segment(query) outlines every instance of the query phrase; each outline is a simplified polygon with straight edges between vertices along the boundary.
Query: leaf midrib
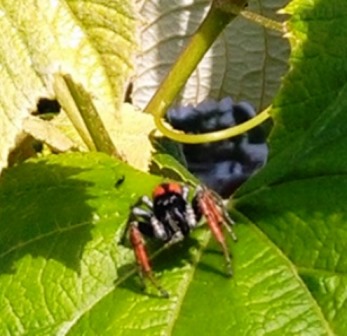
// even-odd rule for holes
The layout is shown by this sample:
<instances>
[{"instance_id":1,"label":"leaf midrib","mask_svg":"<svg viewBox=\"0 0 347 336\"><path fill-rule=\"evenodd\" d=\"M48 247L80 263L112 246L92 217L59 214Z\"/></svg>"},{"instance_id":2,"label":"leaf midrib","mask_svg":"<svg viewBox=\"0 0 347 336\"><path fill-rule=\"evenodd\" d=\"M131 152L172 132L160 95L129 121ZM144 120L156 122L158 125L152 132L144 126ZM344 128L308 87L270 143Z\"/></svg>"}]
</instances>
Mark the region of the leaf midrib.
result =
<instances>
[{"instance_id":1,"label":"leaf midrib","mask_svg":"<svg viewBox=\"0 0 347 336\"><path fill-rule=\"evenodd\" d=\"M172 312L172 316L171 321L168 325L167 331L166 335L172 335L172 331L174 327L180 311L184 301L184 299L194 276L195 271L205 249L210 241L211 235L210 231L205 231L200 243L198 252L195 258L194 262L192 262L190 271L186 281L177 289L177 293L183 293L178 298L175 308Z\"/></svg>"},{"instance_id":2,"label":"leaf midrib","mask_svg":"<svg viewBox=\"0 0 347 336\"><path fill-rule=\"evenodd\" d=\"M311 293L302 279L301 279L299 270L284 253L277 245L275 245L273 241L269 239L267 235L257 226L248 218L245 215L235 211L239 218L243 218L243 222L248 223L249 227L255 232L258 237L274 250L288 267L297 281L299 285L303 290L306 294L309 300L312 304L313 309L316 311L317 315L320 319L322 321L322 325L327 332L327 336L328 335L334 336L335 334L332 330L322 311L320 306Z\"/></svg>"}]
</instances>

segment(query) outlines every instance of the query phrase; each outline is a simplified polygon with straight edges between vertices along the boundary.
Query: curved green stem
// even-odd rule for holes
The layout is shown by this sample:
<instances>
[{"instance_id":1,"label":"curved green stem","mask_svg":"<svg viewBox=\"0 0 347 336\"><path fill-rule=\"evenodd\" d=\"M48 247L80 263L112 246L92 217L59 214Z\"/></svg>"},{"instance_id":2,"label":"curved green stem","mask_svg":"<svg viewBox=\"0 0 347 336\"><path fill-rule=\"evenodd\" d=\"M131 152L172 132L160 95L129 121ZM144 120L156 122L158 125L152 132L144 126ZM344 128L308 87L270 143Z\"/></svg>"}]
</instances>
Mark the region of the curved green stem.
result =
<instances>
[{"instance_id":1,"label":"curved green stem","mask_svg":"<svg viewBox=\"0 0 347 336\"><path fill-rule=\"evenodd\" d=\"M164 117L167 110L183 87L188 79L199 63L207 51L227 25L239 14L246 4L247 0L214 0L210 9L206 17L183 51L174 65L165 78L157 91L148 104L145 110L153 115L157 129L165 136L179 142L194 144L217 141L236 136L258 125L270 117L269 108L262 112L252 119L244 123L234 127L220 131L202 134L186 134L172 129L169 125L164 122Z\"/></svg>"},{"instance_id":2,"label":"curved green stem","mask_svg":"<svg viewBox=\"0 0 347 336\"><path fill-rule=\"evenodd\" d=\"M269 113L271 106L266 109L257 115L253 118L241 124L222 130L208 133L200 134L188 134L178 131L174 130L167 124L163 122L163 118L155 118L156 125L159 131L164 135L169 138L178 142L185 143L194 144L218 141L233 137L241 134L257 126L262 123L266 120L271 117Z\"/></svg>"},{"instance_id":3,"label":"curved green stem","mask_svg":"<svg viewBox=\"0 0 347 336\"><path fill-rule=\"evenodd\" d=\"M219 6L214 2L211 7L206 17L196 32L192 37L187 46L179 56L179 57L165 78L157 91L148 104L145 110L155 116L156 119L162 118L165 114L167 110L183 87L190 76L205 54L214 42L218 36L224 29L231 20L235 18L237 14L221 10ZM228 0L228 2L233 2L240 3L240 0ZM244 4L247 2L243 0Z\"/></svg>"}]
</instances>

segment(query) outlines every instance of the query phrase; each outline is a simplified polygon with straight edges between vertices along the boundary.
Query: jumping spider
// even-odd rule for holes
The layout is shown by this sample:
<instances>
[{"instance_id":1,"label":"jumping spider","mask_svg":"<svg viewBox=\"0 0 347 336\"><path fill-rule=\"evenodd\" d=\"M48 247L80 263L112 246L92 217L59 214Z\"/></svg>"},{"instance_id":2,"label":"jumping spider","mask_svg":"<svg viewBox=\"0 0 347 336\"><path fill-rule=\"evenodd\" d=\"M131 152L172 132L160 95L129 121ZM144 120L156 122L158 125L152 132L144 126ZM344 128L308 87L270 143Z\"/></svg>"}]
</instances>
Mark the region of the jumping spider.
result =
<instances>
[{"instance_id":1,"label":"jumping spider","mask_svg":"<svg viewBox=\"0 0 347 336\"><path fill-rule=\"evenodd\" d=\"M145 246L145 237L158 239L168 246L183 240L191 231L196 228L201 218L205 217L207 223L214 237L221 247L223 252L226 264L226 271L228 276L232 276L231 255L227 246L222 227L224 227L231 236L234 241L238 240L232 229L234 222L229 216L220 198L212 191L201 185L196 188L191 202L188 201L189 187L175 182L161 183L153 189L152 201L148 196L141 197L137 203L132 207L131 212L125 232L128 236L134 251L141 278L148 278L164 297L169 297L168 293L159 284L153 275L147 252Z\"/></svg>"}]
</instances>

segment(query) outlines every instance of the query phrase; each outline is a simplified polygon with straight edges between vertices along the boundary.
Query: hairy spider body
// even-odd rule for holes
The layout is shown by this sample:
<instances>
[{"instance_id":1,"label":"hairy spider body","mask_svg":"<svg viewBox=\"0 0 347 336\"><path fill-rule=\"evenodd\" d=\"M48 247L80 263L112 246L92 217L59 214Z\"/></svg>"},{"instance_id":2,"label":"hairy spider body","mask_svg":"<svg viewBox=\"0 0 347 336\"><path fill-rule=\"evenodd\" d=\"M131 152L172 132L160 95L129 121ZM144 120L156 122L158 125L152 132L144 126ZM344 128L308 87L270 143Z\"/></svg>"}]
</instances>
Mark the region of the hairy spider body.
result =
<instances>
[{"instance_id":1,"label":"hairy spider body","mask_svg":"<svg viewBox=\"0 0 347 336\"><path fill-rule=\"evenodd\" d=\"M168 297L168 293L161 287L153 276L148 254L145 247L145 237L154 238L163 241L166 247L183 240L198 224L201 218L205 217L208 225L214 237L221 247L223 251L226 263L227 273L230 277L232 275L231 262L231 255L227 246L222 227L226 228L228 232L236 242L236 237L231 227L234 223L230 218L227 213L220 198L206 187L198 186L195 191L192 201L188 202L189 187L186 185L181 185L175 182L159 184L153 191L152 200L146 196L141 197L137 203L132 207L126 231L128 232L130 241L133 248L136 260L139 267L139 273L142 278L147 277L160 292L163 296Z\"/></svg>"}]
</instances>

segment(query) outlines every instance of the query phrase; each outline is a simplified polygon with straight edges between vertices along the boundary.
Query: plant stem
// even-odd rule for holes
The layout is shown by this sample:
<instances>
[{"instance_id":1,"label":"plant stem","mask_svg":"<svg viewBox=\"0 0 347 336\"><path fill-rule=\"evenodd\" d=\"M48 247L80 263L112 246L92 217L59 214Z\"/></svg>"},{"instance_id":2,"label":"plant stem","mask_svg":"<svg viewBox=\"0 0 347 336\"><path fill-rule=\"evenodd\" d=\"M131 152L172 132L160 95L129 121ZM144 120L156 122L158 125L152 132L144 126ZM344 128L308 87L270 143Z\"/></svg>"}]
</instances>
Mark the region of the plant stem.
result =
<instances>
[{"instance_id":1,"label":"plant stem","mask_svg":"<svg viewBox=\"0 0 347 336\"><path fill-rule=\"evenodd\" d=\"M74 100L64 78L64 76L60 74L56 74L54 78L54 88L57 99L59 103L62 107L82 140L89 150L93 151L96 150L95 145L86 127L80 114L80 112L75 100Z\"/></svg>"},{"instance_id":2,"label":"plant stem","mask_svg":"<svg viewBox=\"0 0 347 336\"><path fill-rule=\"evenodd\" d=\"M239 14L246 4L246 0L214 0L206 17L181 54L163 81L159 88L144 110L154 115L156 128L167 137L179 142L195 144L200 143L218 141L238 135L247 131L255 127L270 117L269 112L269 108L250 120L237 126L216 132L201 134L187 134L170 129L163 121L165 113L185 84L188 79L199 63L205 54L215 41L219 35L230 22Z\"/></svg>"},{"instance_id":3,"label":"plant stem","mask_svg":"<svg viewBox=\"0 0 347 336\"><path fill-rule=\"evenodd\" d=\"M219 141L240 135L255 127L259 125L271 117L270 113L271 105L263 111L247 121L235 126L225 129L217 131L207 133L199 134L188 134L168 128L171 125L164 124L162 118L156 120L156 125L158 130L167 137L178 142L184 143L195 144Z\"/></svg>"},{"instance_id":4,"label":"plant stem","mask_svg":"<svg viewBox=\"0 0 347 336\"><path fill-rule=\"evenodd\" d=\"M75 83L69 75L55 75L55 87L58 100L65 110L70 119L73 123L82 138L90 150L95 150L106 153L112 156L121 157L118 153L95 107L89 93L84 89L82 85Z\"/></svg>"},{"instance_id":5,"label":"plant stem","mask_svg":"<svg viewBox=\"0 0 347 336\"><path fill-rule=\"evenodd\" d=\"M220 1L214 1L206 17L181 54L165 78L157 91L150 101L144 111L151 113L157 118L161 118L172 103L185 84L188 79L199 63L205 54L230 21L238 15L233 12L228 12L221 9ZM234 6L239 6L247 2L243 0L229 0L228 3L235 3Z\"/></svg>"}]
</instances>

